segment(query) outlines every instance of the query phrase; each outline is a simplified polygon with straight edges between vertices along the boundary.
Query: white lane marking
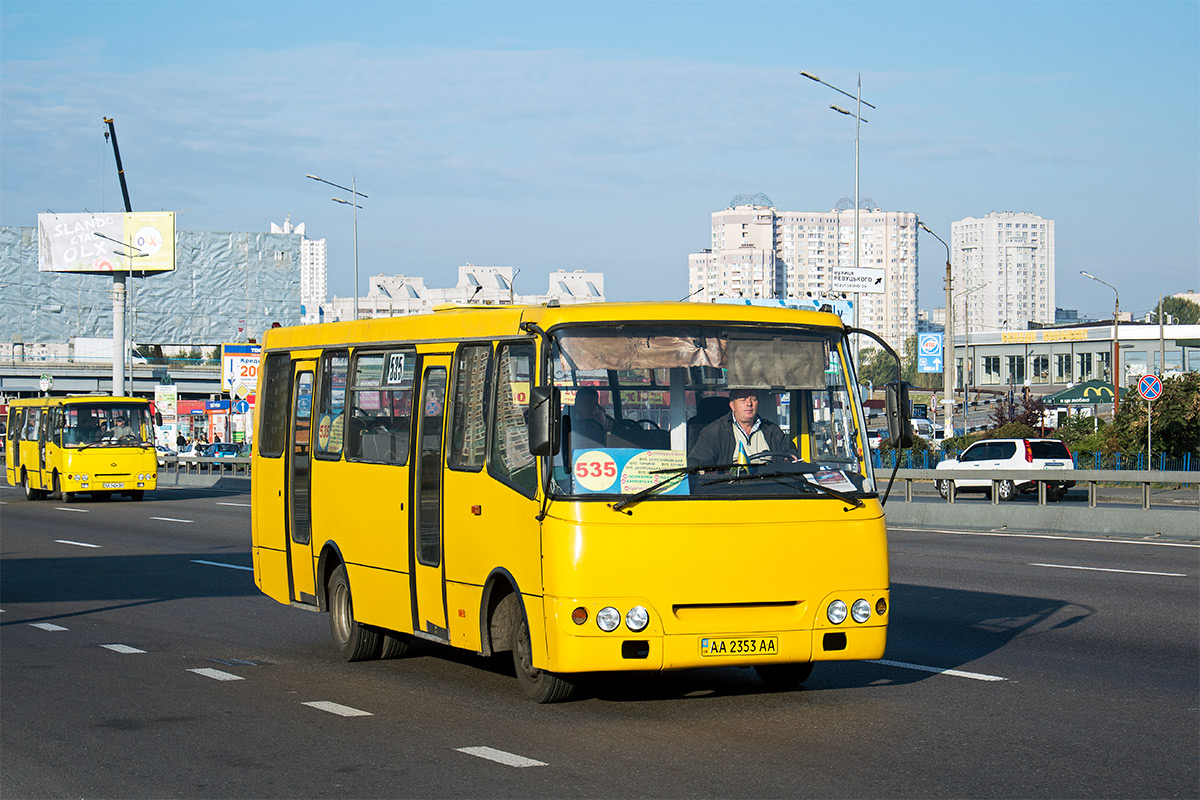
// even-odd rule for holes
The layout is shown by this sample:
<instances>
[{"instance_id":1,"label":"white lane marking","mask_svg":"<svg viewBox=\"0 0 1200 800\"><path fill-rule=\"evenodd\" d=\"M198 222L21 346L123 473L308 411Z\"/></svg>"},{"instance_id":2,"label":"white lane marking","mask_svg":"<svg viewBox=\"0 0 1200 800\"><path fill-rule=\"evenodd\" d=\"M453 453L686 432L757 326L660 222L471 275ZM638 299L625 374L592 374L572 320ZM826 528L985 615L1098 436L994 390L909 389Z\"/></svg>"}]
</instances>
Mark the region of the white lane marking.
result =
<instances>
[{"instance_id":1,"label":"white lane marking","mask_svg":"<svg viewBox=\"0 0 1200 800\"><path fill-rule=\"evenodd\" d=\"M201 560L192 560L192 563L242 570L253 571L253 567L216 562Z\"/></svg>"},{"instance_id":2,"label":"white lane marking","mask_svg":"<svg viewBox=\"0 0 1200 800\"><path fill-rule=\"evenodd\" d=\"M79 542L68 540L53 540L57 543L88 548L100 548L100 545Z\"/></svg>"},{"instance_id":3,"label":"white lane marking","mask_svg":"<svg viewBox=\"0 0 1200 800\"><path fill-rule=\"evenodd\" d=\"M1012 538L1026 538L1090 542L1114 544L1160 546L1170 547L1200 548L1200 544L1194 543L1100 538L1076 536L1063 536L1021 533L1013 533L990 531L974 531L928 528L916 528L897 526L888 526L889 531L921 533L934 533L973 536L986 536Z\"/></svg>"},{"instance_id":4,"label":"white lane marking","mask_svg":"<svg viewBox=\"0 0 1200 800\"><path fill-rule=\"evenodd\" d=\"M88 509L75 508L65 507L55 507L55 510L65 511L79 513L88 513L91 511Z\"/></svg>"},{"instance_id":5,"label":"white lane marking","mask_svg":"<svg viewBox=\"0 0 1200 800\"><path fill-rule=\"evenodd\" d=\"M189 669L188 671L202 676L222 681L235 681L245 679L240 676L218 670L207 668L200 668L196 669Z\"/></svg>"},{"instance_id":6,"label":"white lane marking","mask_svg":"<svg viewBox=\"0 0 1200 800\"><path fill-rule=\"evenodd\" d=\"M161 517L150 517L150 519L162 521L174 522L183 523L191 523L195 520L185 519L169 518Z\"/></svg>"},{"instance_id":7,"label":"white lane marking","mask_svg":"<svg viewBox=\"0 0 1200 800\"><path fill-rule=\"evenodd\" d=\"M959 670L936 667L907 663L881 659L868 662L883 665L947 675L983 681L1005 681L1009 679L1003 677Z\"/></svg>"},{"instance_id":8,"label":"white lane marking","mask_svg":"<svg viewBox=\"0 0 1200 800\"><path fill-rule=\"evenodd\" d=\"M455 748L460 752L509 766L521 768L525 767L546 766L546 763L484 746L472 747Z\"/></svg>"},{"instance_id":9,"label":"white lane marking","mask_svg":"<svg viewBox=\"0 0 1200 800\"><path fill-rule=\"evenodd\" d=\"M67 628L51 623L31 623L31 626L46 631L64 631L68 630Z\"/></svg>"},{"instance_id":10,"label":"white lane marking","mask_svg":"<svg viewBox=\"0 0 1200 800\"><path fill-rule=\"evenodd\" d=\"M1186 577L1186 573L1178 573L1132 570L1109 568L1101 568L1084 566L1041 563L1032 563L1028 566L1067 569L1106 572L1155 576Z\"/></svg>"},{"instance_id":11,"label":"white lane marking","mask_svg":"<svg viewBox=\"0 0 1200 800\"><path fill-rule=\"evenodd\" d=\"M345 717L368 716L372 716L372 713L328 701L310 701L301 704L324 711Z\"/></svg>"},{"instance_id":12,"label":"white lane marking","mask_svg":"<svg viewBox=\"0 0 1200 800\"><path fill-rule=\"evenodd\" d=\"M107 644L100 646L118 653L127 654L141 654L146 651L123 644Z\"/></svg>"},{"instance_id":13,"label":"white lane marking","mask_svg":"<svg viewBox=\"0 0 1200 800\"><path fill-rule=\"evenodd\" d=\"M216 505L221 506L244 507L248 508L253 506L248 503L217 502Z\"/></svg>"}]
</instances>

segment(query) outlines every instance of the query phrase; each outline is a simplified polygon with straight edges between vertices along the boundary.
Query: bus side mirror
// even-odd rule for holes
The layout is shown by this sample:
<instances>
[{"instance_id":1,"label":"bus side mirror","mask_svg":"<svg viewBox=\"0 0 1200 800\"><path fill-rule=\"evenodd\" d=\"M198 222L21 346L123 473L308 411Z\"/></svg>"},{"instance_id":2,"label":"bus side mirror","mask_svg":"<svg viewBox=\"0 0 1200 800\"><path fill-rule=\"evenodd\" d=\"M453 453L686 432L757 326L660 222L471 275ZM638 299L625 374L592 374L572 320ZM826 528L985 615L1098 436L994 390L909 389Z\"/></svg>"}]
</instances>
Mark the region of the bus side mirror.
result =
<instances>
[{"instance_id":1,"label":"bus side mirror","mask_svg":"<svg viewBox=\"0 0 1200 800\"><path fill-rule=\"evenodd\" d=\"M910 417L909 384L901 381L893 381L885 385L885 396L886 418L889 438L893 447L899 449L910 448L913 444L913 436Z\"/></svg>"},{"instance_id":2,"label":"bus side mirror","mask_svg":"<svg viewBox=\"0 0 1200 800\"><path fill-rule=\"evenodd\" d=\"M163 418L161 412L156 410L154 417L155 424L161 428L163 424Z\"/></svg>"},{"instance_id":3,"label":"bus side mirror","mask_svg":"<svg viewBox=\"0 0 1200 800\"><path fill-rule=\"evenodd\" d=\"M535 456L549 456L559 452L560 440L561 392L556 386L534 386L530 392L530 403L527 422L530 453Z\"/></svg>"}]
</instances>

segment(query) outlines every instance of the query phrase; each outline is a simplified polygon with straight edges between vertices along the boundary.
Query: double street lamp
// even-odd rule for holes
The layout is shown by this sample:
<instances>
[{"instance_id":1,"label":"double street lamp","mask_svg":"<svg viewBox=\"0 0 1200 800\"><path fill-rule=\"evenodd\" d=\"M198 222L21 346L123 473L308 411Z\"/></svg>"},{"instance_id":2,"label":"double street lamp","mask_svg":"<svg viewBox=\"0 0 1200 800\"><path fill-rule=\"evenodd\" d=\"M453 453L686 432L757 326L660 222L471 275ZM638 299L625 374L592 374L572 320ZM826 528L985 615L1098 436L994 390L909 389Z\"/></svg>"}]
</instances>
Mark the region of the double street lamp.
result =
<instances>
[{"instance_id":1,"label":"double street lamp","mask_svg":"<svg viewBox=\"0 0 1200 800\"><path fill-rule=\"evenodd\" d=\"M358 321L359 315L358 295L359 289L358 260L357 231L356 210L363 207L357 204L358 198L368 198L365 194L357 192L353 173L351 187L345 187L312 174L306 174L306 178L312 179L335 187L344 191L350 192L351 199L347 200L336 197L331 198L334 202L352 206L353 228L354 289L354 319Z\"/></svg>"},{"instance_id":2,"label":"double street lamp","mask_svg":"<svg viewBox=\"0 0 1200 800\"><path fill-rule=\"evenodd\" d=\"M1085 277L1104 284L1114 291L1115 297L1113 328L1112 380L1113 386L1113 416L1115 420L1118 407L1121 381L1120 376L1120 351L1118 325L1119 321L1119 293L1114 286L1081 269L1080 274Z\"/></svg>"},{"instance_id":3,"label":"double street lamp","mask_svg":"<svg viewBox=\"0 0 1200 800\"><path fill-rule=\"evenodd\" d=\"M859 188L859 165L860 133L861 123L869 122L861 116L861 107L865 105L872 109L877 109L873 105L861 99L861 73L858 77L856 94L852 94L824 81L812 73L801 71L802 76L834 90L847 97L855 100L855 109L853 113L831 103L830 108L841 114L853 117L856 121L855 148L855 184L854 205L855 209L854 240L854 266L857 270L860 265L860 211ZM857 326L859 318L858 296L855 292L854 305L854 317Z\"/></svg>"}]
</instances>

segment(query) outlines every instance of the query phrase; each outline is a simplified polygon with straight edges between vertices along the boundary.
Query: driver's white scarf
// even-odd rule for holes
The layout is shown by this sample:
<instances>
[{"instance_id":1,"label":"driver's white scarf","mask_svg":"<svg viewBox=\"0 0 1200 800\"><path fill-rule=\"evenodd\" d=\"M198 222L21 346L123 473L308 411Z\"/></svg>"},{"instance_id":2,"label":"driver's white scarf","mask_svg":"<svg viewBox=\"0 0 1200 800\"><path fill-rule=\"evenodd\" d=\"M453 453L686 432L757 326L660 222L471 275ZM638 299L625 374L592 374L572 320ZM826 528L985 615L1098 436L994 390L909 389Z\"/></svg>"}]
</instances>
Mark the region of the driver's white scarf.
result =
<instances>
[{"instance_id":1,"label":"driver's white scarf","mask_svg":"<svg viewBox=\"0 0 1200 800\"><path fill-rule=\"evenodd\" d=\"M742 427L735 419L733 423L734 437L736 446L735 450L736 460L741 464L743 456L748 460L757 454L768 451L769 447L761 430L761 418L756 417L749 436L745 432Z\"/></svg>"}]
</instances>

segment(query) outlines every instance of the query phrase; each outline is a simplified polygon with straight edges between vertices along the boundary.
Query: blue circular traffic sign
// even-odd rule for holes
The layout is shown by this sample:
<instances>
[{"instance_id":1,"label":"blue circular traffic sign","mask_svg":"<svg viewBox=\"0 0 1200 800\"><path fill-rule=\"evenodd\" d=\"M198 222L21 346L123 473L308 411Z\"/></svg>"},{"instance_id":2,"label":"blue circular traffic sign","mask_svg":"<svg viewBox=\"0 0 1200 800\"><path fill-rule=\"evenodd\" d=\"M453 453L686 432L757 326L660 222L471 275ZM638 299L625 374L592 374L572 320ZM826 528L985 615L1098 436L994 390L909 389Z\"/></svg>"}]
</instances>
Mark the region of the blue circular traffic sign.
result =
<instances>
[{"instance_id":1,"label":"blue circular traffic sign","mask_svg":"<svg viewBox=\"0 0 1200 800\"><path fill-rule=\"evenodd\" d=\"M1161 396L1163 387L1160 379L1155 375L1144 375L1140 380L1138 386L1138 392L1140 396L1147 400L1154 400Z\"/></svg>"}]
</instances>

